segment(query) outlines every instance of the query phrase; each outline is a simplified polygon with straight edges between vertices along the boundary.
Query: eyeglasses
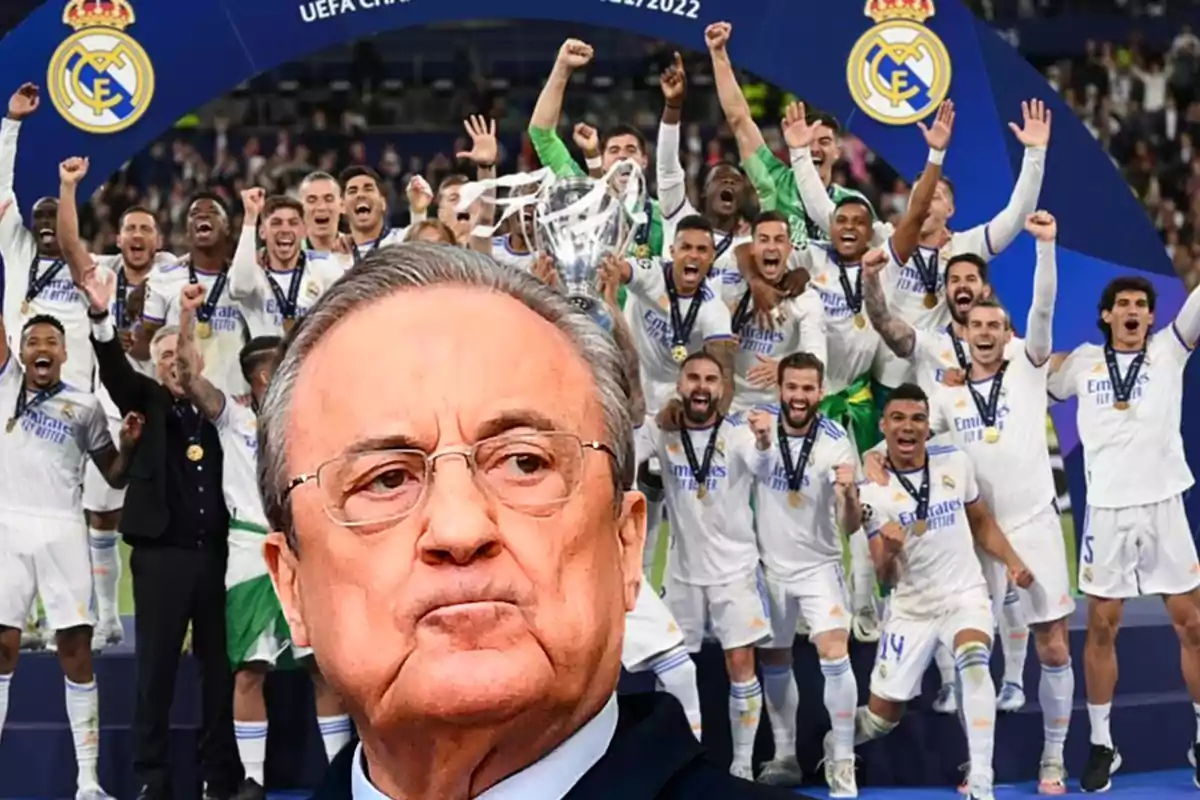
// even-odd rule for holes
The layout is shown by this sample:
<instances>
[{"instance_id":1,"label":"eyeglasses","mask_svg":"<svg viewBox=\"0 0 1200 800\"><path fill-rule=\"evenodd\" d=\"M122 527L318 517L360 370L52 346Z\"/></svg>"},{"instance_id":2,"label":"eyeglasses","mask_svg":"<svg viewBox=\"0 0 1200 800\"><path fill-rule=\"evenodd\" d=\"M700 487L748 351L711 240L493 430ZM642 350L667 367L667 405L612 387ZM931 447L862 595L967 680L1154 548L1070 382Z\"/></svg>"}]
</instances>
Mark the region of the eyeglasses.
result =
<instances>
[{"instance_id":1,"label":"eyeglasses","mask_svg":"<svg viewBox=\"0 0 1200 800\"><path fill-rule=\"evenodd\" d=\"M432 453L411 449L389 449L350 453L324 462L313 473L293 477L283 494L285 499L298 487L314 481L320 492L324 510L332 521L347 528L392 522L404 518L419 506L433 480L437 459L455 455L464 458L480 488L508 507L534 516L547 514L562 506L580 486L585 452L599 451L616 460L614 449L598 441L583 441L574 434L559 432L540 432L524 434L507 434L483 440L470 447L448 448Z\"/></svg>"}]
</instances>

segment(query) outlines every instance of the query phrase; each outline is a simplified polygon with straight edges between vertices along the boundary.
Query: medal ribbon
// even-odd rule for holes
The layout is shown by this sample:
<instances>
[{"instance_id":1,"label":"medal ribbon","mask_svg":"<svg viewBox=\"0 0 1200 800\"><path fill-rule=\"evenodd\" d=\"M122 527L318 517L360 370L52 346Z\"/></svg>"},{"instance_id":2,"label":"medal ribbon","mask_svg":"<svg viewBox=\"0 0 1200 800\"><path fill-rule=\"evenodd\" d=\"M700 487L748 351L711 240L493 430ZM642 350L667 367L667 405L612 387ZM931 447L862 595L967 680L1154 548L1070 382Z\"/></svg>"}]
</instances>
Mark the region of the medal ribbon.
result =
<instances>
[{"instance_id":1,"label":"medal ribbon","mask_svg":"<svg viewBox=\"0 0 1200 800\"><path fill-rule=\"evenodd\" d=\"M715 264L732 246L734 239L734 235L730 232L720 244L716 246L713 262Z\"/></svg>"},{"instance_id":2,"label":"medal ribbon","mask_svg":"<svg viewBox=\"0 0 1200 800\"><path fill-rule=\"evenodd\" d=\"M41 257L35 254L29 268L29 276L28 287L24 299L27 304L33 302L58 274L66 264L65 260L60 258L55 260L46 271L39 276L38 269Z\"/></svg>"},{"instance_id":3,"label":"medal ribbon","mask_svg":"<svg viewBox=\"0 0 1200 800\"><path fill-rule=\"evenodd\" d=\"M116 287L114 301L113 316L114 322L118 330L127 330L130 326L125 317L128 289L128 283L123 263L117 268Z\"/></svg>"},{"instance_id":4,"label":"medal ribbon","mask_svg":"<svg viewBox=\"0 0 1200 800\"><path fill-rule=\"evenodd\" d=\"M361 251L359 245L352 240L352 254L355 265L357 264L366 256L378 248L380 243L393 232L391 226L385 226L382 231L379 237L368 243L365 253Z\"/></svg>"},{"instance_id":5,"label":"medal ribbon","mask_svg":"<svg viewBox=\"0 0 1200 800\"><path fill-rule=\"evenodd\" d=\"M820 414L815 415L810 424L808 432L804 434L803 441L797 462L793 463L789 440L790 438L785 429L781 410L777 423L777 437L789 491L797 493L801 490L810 455L816 438L820 420Z\"/></svg>"},{"instance_id":6,"label":"medal ribbon","mask_svg":"<svg viewBox=\"0 0 1200 800\"><path fill-rule=\"evenodd\" d=\"M931 259L926 260L918 247L914 252L912 258L922 284L927 294L936 294L938 289L939 275L939 254L935 250Z\"/></svg>"},{"instance_id":7,"label":"medal ribbon","mask_svg":"<svg viewBox=\"0 0 1200 800\"><path fill-rule=\"evenodd\" d=\"M922 470L922 483L920 487L915 487L907 477L896 469L889 456L887 460L888 466L899 481L904 489L917 504L916 515L918 521L927 520L930 496L930 475L929 458L927 453L924 466Z\"/></svg>"},{"instance_id":8,"label":"medal ribbon","mask_svg":"<svg viewBox=\"0 0 1200 800\"><path fill-rule=\"evenodd\" d=\"M680 431L682 444L691 472L699 487L706 487L706 482L717 443L719 429L723 421L724 417L718 414L705 448L702 462L697 462L695 450L691 439L689 430L685 428Z\"/></svg>"},{"instance_id":9,"label":"medal ribbon","mask_svg":"<svg viewBox=\"0 0 1200 800\"><path fill-rule=\"evenodd\" d=\"M961 369L965 371L969 369L970 365L969 359L962 345L962 341L955 335L952 324L949 324L945 329L951 340L957 361Z\"/></svg>"},{"instance_id":10,"label":"medal ribbon","mask_svg":"<svg viewBox=\"0 0 1200 800\"><path fill-rule=\"evenodd\" d=\"M666 289L669 301L672 330L672 346L677 347L681 346L686 347L697 319L702 303L702 287L698 287L697 291L691 298L686 314L680 311L680 298L676 289L670 263L663 266Z\"/></svg>"},{"instance_id":11,"label":"medal ribbon","mask_svg":"<svg viewBox=\"0 0 1200 800\"><path fill-rule=\"evenodd\" d=\"M861 314L863 305L862 280L862 272L860 267L854 286L852 286L846 271L846 267L838 263L839 276L839 280L845 296L846 301L853 314Z\"/></svg>"},{"instance_id":12,"label":"medal ribbon","mask_svg":"<svg viewBox=\"0 0 1200 800\"><path fill-rule=\"evenodd\" d=\"M968 379L967 386L980 416L982 422L985 427L994 427L996 422L999 401L1002 389L1002 380L1010 362L1004 361L994 377L988 398L985 400Z\"/></svg>"},{"instance_id":13,"label":"medal ribbon","mask_svg":"<svg viewBox=\"0 0 1200 800\"><path fill-rule=\"evenodd\" d=\"M652 213L653 209L651 200L648 195L643 206L644 221L639 224L634 235L634 243L636 248L640 249L648 246L650 239L653 215Z\"/></svg>"},{"instance_id":14,"label":"medal ribbon","mask_svg":"<svg viewBox=\"0 0 1200 800\"><path fill-rule=\"evenodd\" d=\"M731 323L732 334L738 335L752 316L751 306L752 302L752 292L748 289L742 297L733 313Z\"/></svg>"},{"instance_id":15,"label":"medal ribbon","mask_svg":"<svg viewBox=\"0 0 1200 800\"><path fill-rule=\"evenodd\" d=\"M1128 371L1123 378L1120 373L1120 366L1115 352L1110 344L1106 344L1104 350L1105 358L1114 396L1117 402L1128 402L1135 387L1140 370L1146 358L1146 352L1144 348L1132 359Z\"/></svg>"},{"instance_id":16,"label":"medal ribbon","mask_svg":"<svg viewBox=\"0 0 1200 800\"><path fill-rule=\"evenodd\" d=\"M298 295L304 278L306 262L305 255L301 252L296 266L293 271L292 282L286 295L281 287L268 270L266 274L268 283L276 299L280 313L284 320L295 319L298 315Z\"/></svg>"},{"instance_id":17,"label":"medal ribbon","mask_svg":"<svg viewBox=\"0 0 1200 800\"><path fill-rule=\"evenodd\" d=\"M38 407L60 393L66 388L66 384L60 381L57 385L48 389L38 391L31 401L28 397L28 391L23 385L18 392L14 411L9 423L16 423L22 416Z\"/></svg>"},{"instance_id":18,"label":"medal ribbon","mask_svg":"<svg viewBox=\"0 0 1200 800\"><path fill-rule=\"evenodd\" d=\"M214 315L218 304L228 279L227 269L223 269L217 276L212 286L207 293L205 301L196 311L196 319L202 323L209 323ZM188 279L190 284L199 284L199 279L194 265L189 259L188 266Z\"/></svg>"}]
</instances>

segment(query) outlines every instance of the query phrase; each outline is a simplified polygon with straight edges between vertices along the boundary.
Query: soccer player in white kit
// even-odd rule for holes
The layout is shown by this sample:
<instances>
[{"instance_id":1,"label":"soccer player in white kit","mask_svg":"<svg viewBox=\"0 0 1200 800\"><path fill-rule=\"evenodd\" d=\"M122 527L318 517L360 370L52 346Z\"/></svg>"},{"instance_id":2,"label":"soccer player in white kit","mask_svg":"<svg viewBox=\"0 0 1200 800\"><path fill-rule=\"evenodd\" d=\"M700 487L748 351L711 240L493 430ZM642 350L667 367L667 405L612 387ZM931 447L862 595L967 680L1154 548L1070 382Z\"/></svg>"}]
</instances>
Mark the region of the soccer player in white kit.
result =
<instances>
[{"instance_id":1,"label":"soccer player in white kit","mask_svg":"<svg viewBox=\"0 0 1200 800\"><path fill-rule=\"evenodd\" d=\"M842 567L842 533L858 530L862 524L857 485L859 479L858 456L844 428L819 414L825 366L815 355L797 351L783 358L778 367L778 412L753 411L748 418L760 455L754 491L758 548L770 604L771 639L758 650L768 711L775 742L775 758L760 769L759 781L770 784L796 786L803 778L795 756L798 689L792 666L792 650L799 618L804 618L825 679L825 704L833 726L834 758L825 764L825 777L833 798L857 797L853 747L857 685L849 657L850 606Z\"/></svg>"},{"instance_id":2,"label":"soccer player in white kit","mask_svg":"<svg viewBox=\"0 0 1200 800\"><path fill-rule=\"evenodd\" d=\"M873 559L881 580L893 586L873 669L868 706L859 709L855 721L855 744L879 738L893 730L902 718L906 704L920 693L921 681L939 645L954 649L970 759L969 794L972 800L992 800L994 731L997 700L989 669L993 615L986 581L975 549L976 545L1006 565L1015 584L1027 589L1034 579L1001 530L982 499L970 457L952 445L929 444L929 405L926 395L916 384L903 384L891 393L884 407L881 427L887 443L888 485L865 482L859 492ZM832 735L826 738L826 758L832 758Z\"/></svg>"},{"instance_id":3,"label":"soccer player in white kit","mask_svg":"<svg viewBox=\"0 0 1200 800\"><path fill-rule=\"evenodd\" d=\"M191 285L183 287L180 304L182 310L176 365L180 384L187 396L219 432L223 455L223 490L230 517L229 557L226 569L227 645L235 680L234 703L234 733L247 781L253 781L257 790L263 788L268 726L263 689L266 675L290 649L293 659L304 661L313 677L318 723L327 756L330 760L350 741L351 723L337 696L328 688L311 658L311 649L290 646L290 633L270 584L262 549L268 526L257 487L257 410L277 363L279 337L256 337L244 347L239 359L252 393L248 407L224 393L200 375L203 366L194 337L195 312L203 303L204 287Z\"/></svg>"},{"instance_id":4,"label":"soccer player in white kit","mask_svg":"<svg viewBox=\"0 0 1200 800\"><path fill-rule=\"evenodd\" d=\"M762 690L755 672L754 647L770 639L770 631L758 578L758 554L749 504L755 469L760 456L753 435L746 426L726 417L721 410L726 381L721 364L705 350L689 354L680 368L677 391L683 399L682 430L666 432L649 418L640 431L662 465L665 499L671 522L671 545L667 566L666 603L682 629L688 650L698 653L709 625L722 647L730 683L729 709L733 746L732 774L753 781L753 747L762 708Z\"/></svg>"},{"instance_id":5,"label":"soccer player in white kit","mask_svg":"<svg viewBox=\"0 0 1200 800\"><path fill-rule=\"evenodd\" d=\"M229 272L228 295L239 304L250 338L285 335L320 297L345 272L338 261L329 254L303 249L306 236L303 207L299 202L284 196L266 197L261 187L242 191L244 212L243 227ZM260 264L258 244L260 222L265 246L265 264Z\"/></svg>"},{"instance_id":6,"label":"soccer player in white kit","mask_svg":"<svg viewBox=\"0 0 1200 800\"><path fill-rule=\"evenodd\" d=\"M1181 495L1195 483L1186 461L1180 432L1184 368L1200 336L1200 292L1192 290L1172 324L1152 335L1157 297L1153 286L1142 277L1120 277L1106 287L1098 304L1104 344L1083 344L1074 350L1050 379L1050 395L1056 400L1078 397L1078 428L1084 452L1088 487L1088 510L1080 546L1079 589L1090 598L1085 661L1091 752L1080 786L1086 791L1106 791L1121 761L1109 729L1117 673L1115 642L1124 599L1147 595L1161 595L1181 641L1182 672L1200 723L1200 609L1196 590L1200 583L1200 570Z\"/></svg>"},{"instance_id":7,"label":"soccer player in white kit","mask_svg":"<svg viewBox=\"0 0 1200 800\"><path fill-rule=\"evenodd\" d=\"M395 229L388 225L388 209L386 188L380 175L368 166L352 166L342 171L338 178L342 188L342 199L343 213L349 226L350 238L348 245L353 263L357 263L376 248L404 242L407 228Z\"/></svg>"},{"instance_id":8,"label":"soccer player in white kit","mask_svg":"<svg viewBox=\"0 0 1200 800\"><path fill-rule=\"evenodd\" d=\"M1039 770L1039 794L1055 795L1067 793L1063 748L1067 737L1074 690L1067 621L1074 609L1047 437L1047 381L1052 344L1052 321L1057 282L1055 244L1057 224L1049 213L1038 212L1030 216L1025 226L1037 242L1037 261L1023 353L1011 355L1012 328L1006 312L994 299L979 300L968 313L967 335L970 348L970 364L965 385L940 387L930 399L930 425L935 434L948 433L949 439L972 459L982 497L1023 562L1036 566L1038 580L1029 590L1015 589L1032 630L1041 668L1039 698L1044 724L1044 741ZM1000 578L989 580L990 586L1004 586L1004 565L984 556L984 570L999 568Z\"/></svg>"},{"instance_id":9,"label":"soccer player in white kit","mask_svg":"<svg viewBox=\"0 0 1200 800\"><path fill-rule=\"evenodd\" d=\"M132 449L140 432L140 420L131 419L128 436L123 432L120 453L113 445L104 411L90 389L73 386L61 378L67 350L64 326L50 315L35 315L21 325L18 355L12 352L0 317L0 431L0 725L2 729L20 646L21 630L35 597L41 596L48 625L56 633L57 656L64 673L67 716L75 746L77 766L77 800L103 800L109 797L99 785L97 770L99 730L97 686L94 677L91 649L94 614L92 572L81 494L85 462L90 459L113 485L123 485Z\"/></svg>"}]
</instances>

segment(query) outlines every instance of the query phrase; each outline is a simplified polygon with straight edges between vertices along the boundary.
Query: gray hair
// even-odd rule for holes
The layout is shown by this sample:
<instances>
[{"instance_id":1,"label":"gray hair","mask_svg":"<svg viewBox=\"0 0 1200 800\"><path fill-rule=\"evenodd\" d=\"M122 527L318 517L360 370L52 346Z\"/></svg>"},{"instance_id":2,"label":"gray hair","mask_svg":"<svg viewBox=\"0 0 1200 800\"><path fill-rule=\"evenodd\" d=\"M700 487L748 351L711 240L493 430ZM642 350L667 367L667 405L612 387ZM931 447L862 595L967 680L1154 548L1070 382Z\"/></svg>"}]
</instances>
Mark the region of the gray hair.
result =
<instances>
[{"instance_id":1,"label":"gray hair","mask_svg":"<svg viewBox=\"0 0 1200 800\"><path fill-rule=\"evenodd\" d=\"M303 192L304 188L318 181L327 180L332 182L340 188L340 184L334 176L327 172L318 170L310 173L303 178L299 186L300 191Z\"/></svg>"},{"instance_id":2,"label":"gray hair","mask_svg":"<svg viewBox=\"0 0 1200 800\"><path fill-rule=\"evenodd\" d=\"M151 362L156 366L159 359L159 347L162 341L171 336L178 336L180 332L180 328L175 325L165 325L155 331L153 335L149 346L151 357Z\"/></svg>"},{"instance_id":3,"label":"gray hair","mask_svg":"<svg viewBox=\"0 0 1200 800\"><path fill-rule=\"evenodd\" d=\"M613 471L614 503L619 506L635 461L630 407L630 383L625 360L610 335L563 296L530 275L502 265L487 256L465 249L424 242L379 248L339 279L292 331L284 343L284 353L263 402L259 419L259 484L266 515L273 529L284 532L293 550L297 545L294 522L286 495L292 476L287 472L286 443L295 388L304 360L338 323L365 306L402 291L437 286L456 286L483 289L516 299L566 335L593 375L596 395L603 411L605 435L617 458Z\"/></svg>"}]
</instances>

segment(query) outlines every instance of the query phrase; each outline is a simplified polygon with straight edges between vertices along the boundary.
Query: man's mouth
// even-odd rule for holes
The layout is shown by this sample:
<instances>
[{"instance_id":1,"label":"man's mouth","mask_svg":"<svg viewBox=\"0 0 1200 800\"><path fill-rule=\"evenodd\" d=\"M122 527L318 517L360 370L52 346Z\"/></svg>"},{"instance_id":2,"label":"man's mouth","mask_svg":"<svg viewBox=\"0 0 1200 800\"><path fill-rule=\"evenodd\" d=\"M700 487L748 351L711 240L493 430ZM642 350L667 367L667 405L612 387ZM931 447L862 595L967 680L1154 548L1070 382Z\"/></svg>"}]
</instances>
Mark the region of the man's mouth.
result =
<instances>
[{"instance_id":1,"label":"man's mouth","mask_svg":"<svg viewBox=\"0 0 1200 800\"><path fill-rule=\"evenodd\" d=\"M290 234L281 234L275 238L276 245L282 248L289 248L295 245L297 241L296 235L288 233Z\"/></svg>"},{"instance_id":2,"label":"man's mouth","mask_svg":"<svg viewBox=\"0 0 1200 800\"><path fill-rule=\"evenodd\" d=\"M982 353L989 354L993 352L997 343L993 341L977 341L975 344L976 349Z\"/></svg>"},{"instance_id":3,"label":"man's mouth","mask_svg":"<svg viewBox=\"0 0 1200 800\"><path fill-rule=\"evenodd\" d=\"M38 231L38 237L42 243L46 243L53 242L56 237L55 229L50 228L40 228Z\"/></svg>"},{"instance_id":4,"label":"man's mouth","mask_svg":"<svg viewBox=\"0 0 1200 800\"><path fill-rule=\"evenodd\" d=\"M372 210L372 205L368 202L360 202L354 206L354 211L355 215L360 217L369 215Z\"/></svg>"},{"instance_id":5,"label":"man's mouth","mask_svg":"<svg viewBox=\"0 0 1200 800\"><path fill-rule=\"evenodd\" d=\"M974 301L974 294L968 290L964 290L955 293L953 299L956 306L960 311L964 311L968 310Z\"/></svg>"},{"instance_id":6,"label":"man's mouth","mask_svg":"<svg viewBox=\"0 0 1200 800\"><path fill-rule=\"evenodd\" d=\"M457 221L462 222L469 222L471 217L469 212L461 212L456 215Z\"/></svg>"},{"instance_id":7,"label":"man's mouth","mask_svg":"<svg viewBox=\"0 0 1200 800\"><path fill-rule=\"evenodd\" d=\"M43 355L35 358L33 363L34 371L40 376L46 375L51 369L53 365L53 360L48 356Z\"/></svg>"},{"instance_id":8,"label":"man's mouth","mask_svg":"<svg viewBox=\"0 0 1200 800\"><path fill-rule=\"evenodd\" d=\"M819 155L814 152L812 160L815 166L819 169L825 162L823 155Z\"/></svg>"},{"instance_id":9,"label":"man's mouth","mask_svg":"<svg viewBox=\"0 0 1200 800\"><path fill-rule=\"evenodd\" d=\"M698 277L700 273L700 269L696 264L686 263L682 267L682 272L685 277L690 278Z\"/></svg>"},{"instance_id":10,"label":"man's mouth","mask_svg":"<svg viewBox=\"0 0 1200 800\"><path fill-rule=\"evenodd\" d=\"M1125 329L1130 332L1136 332L1140 327L1140 321L1136 319L1127 319L1124 323Z\"/></svg>"},{"instance_id":11,"label":"man's mouth","mask_svg":"<svg viewBox=\"0 0 1200 800\"><path fill-rule=\"evenodd\" d=\"M313 220L314 224L322 226L326 225L330 223L332 218L330 215L326 214L313 215Z\"/></svg>"},{"instance_id":12,"label":"man's mouth","mask_svg":"<svg viewBox=\"0 0 1200 800\"><path fill-rule=\"evenodd\" d=\"M793 401L788 404L788 409L794 416L803 418L809 412L809 403L802 401Z\"/></svg>"},{"instance_id":13,"label":"man's mouth","mask_svg":"<svg viewBox=\"0 0 1200 800\"><path fill-rule=\"evenodd\" d=\"M692 394L689 399L689 404L692 409L706 411L709 407L712 401L711 394L705 392Z\"/></svg>"},{"instance_id":14,"label":"man's mouth","mask_svg":"<svg viewBox=\"0 0 1200 800\"><path fill-rule=\"evenodd\" d=\"M839 241L845 244L857 244L859 240L858 234L853 231L844 231L839 236Z\"/></svg>"},{"instance_id":15,"label":"man's mouth","mask_svg":"<svg viewBox=\"0 0 1200 800\"><path fill-rule=\"evenodd\" d=\"M206 219L202 220L196 220L194 228L196 233L200 235L206 235L211 234L215 229L215 225L209 220Z\"/></svg>"},{"instance_id":16,"label":"man's mouth","mask_svg":"<svg viewBox=\"0 0 1200 800\"><path fill-rule=\"evenodd\" d=\"M907 451L915 448L918 443L918 440L916 436L910 433L902 433L897 436L896 441L897 447L903 451Z\"/></svg>"},{"instance_id":17,"label":"man's mouth","mask_svg":"<svg viewBox=\"0 0 1200 800\"><path fill-rule=\"evenodd\" d=\"M720 191L718 196L719 200L725 203L732 203L737 198L733 190L729 188L725 188Z\"/></svg>"}]
</instances>

